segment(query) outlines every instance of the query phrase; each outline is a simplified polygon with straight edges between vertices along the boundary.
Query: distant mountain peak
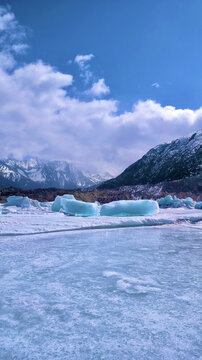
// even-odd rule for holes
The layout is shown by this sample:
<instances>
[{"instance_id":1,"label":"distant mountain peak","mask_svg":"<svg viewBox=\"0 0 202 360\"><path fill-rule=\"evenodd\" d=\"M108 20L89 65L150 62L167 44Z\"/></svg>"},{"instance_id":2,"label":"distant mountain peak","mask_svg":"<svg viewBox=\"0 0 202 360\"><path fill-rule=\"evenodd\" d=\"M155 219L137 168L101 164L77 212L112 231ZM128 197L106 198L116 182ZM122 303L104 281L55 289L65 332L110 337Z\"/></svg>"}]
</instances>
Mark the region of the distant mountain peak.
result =
<instances>
[{"instance_id":1,"label":"distant mountain peak","mask_svg":"<svg viewBox=\"0 0 202 360\"><path fill-rule=\"evenodd\" d=\"M193 176L200 174L202 165L202 132L201 130L186 136L176 139L169 143L165 143L158 145L147 152L142 158L131 165L115 178L107 181L100 185L100 188L114 188L122 186L131 185L156 184L163 181L177 180Z\"/></svg>"},{"instance_id":2,"label":"distant mountain peak","mask_svg":"<svg viewBox=\"0 0 202 360\"><path fill-rule=\"evenodd\" d=\"M88 174L77 168L74 164L63 161L45 161L34 158L30 158L23 161L11 159L0 160L0 188L11 187L9 186L25 189L48 188L50 187L59 188L71 189L87 187L92 187L106 180L107 176L93 175L88 172ZM108 179L111 177L109 174Z\"/></svg>"}]
</instances>

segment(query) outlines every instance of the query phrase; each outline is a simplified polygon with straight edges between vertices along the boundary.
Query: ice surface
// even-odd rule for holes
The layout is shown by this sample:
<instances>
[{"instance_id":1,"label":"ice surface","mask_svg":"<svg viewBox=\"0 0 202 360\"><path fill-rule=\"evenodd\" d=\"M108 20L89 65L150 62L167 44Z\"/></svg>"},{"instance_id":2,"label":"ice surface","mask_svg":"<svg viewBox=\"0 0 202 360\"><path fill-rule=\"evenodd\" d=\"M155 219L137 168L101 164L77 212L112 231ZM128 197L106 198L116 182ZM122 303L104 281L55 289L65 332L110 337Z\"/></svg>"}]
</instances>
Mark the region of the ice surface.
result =
<instances>
[{"instance_id":1,"label":"ice surface","mask_svg":"<svg viewBox=\"0 0 202 360\"><path fill-rule=\"evenodd\" d=\"M157 202L152 200L121 200L119 201L115 201L101 206L100 215L103 216L145 216L157 214L159 211L159 206Z\"/></svg>"},{"instance_id":2,"label":"ice surface","mask_svg":"<svg viewBox=\"0 0 202 360\"><path fill-rule=\"evenodd\" d=\"M157 201L160 207L164 208L171 207L177 208L180 207L194 208L196 203L191 197L187 197L186 199L180 199L175 196L173 198L171 195L167 195L166 197L158 199Z\"/></svg>"},{"instance_id":3,"label":"ice surface","mask_svg":"<svg viewBox=\"0 0 202 360\"><path fill-rule=\"evenodd\" d=\"M164 227L106 230L25 236L0 238L0 251L4 259L0 263L0 360L6 360L151 360L199 360L201 353L200 309L201 243L202 232L197 228L179 225ZM60 213L40 214L44 222L48 215L53 222L62 219L76 221L92 221L92 218L83 219L67 217ZM161 212L171 213L171 211L182 213L182 209L166 209ZM183 209L185 213L198 212L195 210ZM107 219L116 222L117 218ZM25 214L32 210L27 209ZM34 222L39 222L35 217Z\"/></svg>"},{"instance_id":4,"label":"ice surface","mask_svg":"<svg viewBox=\"0 0 202 360\"><path fill-rule=\"evenodd\" d=\"M13 235L18 234L29 234L77 230L96 229L103 229L127 227L137 227L154 226L169 225L183 223L200 223L202 220L202 211L197 209L177 208L160 209L158 214L150 216L118 217L105 216L83 217L66 216L60 212L52 212L50 208L51 204L48 202L48 206L39 208L35 207L26 208L12 207L5 207L0 204L0 235L9 234Z\"/></svg>"},{"instance_id":5,"label":"ice surface","mask_svg":"<svg viewBox=\"0 0 202 360\"><path fill-rule=\"evenodd\" d=\"M95 201L95 203L89 203L81 201L77 201L74 197L73 195L64 195L62 196L57 196L52 206L52 211L57 212L62 211L60 212L64 212L66 215L77 216L82 216L86 217L91 216L97 216L98 214L98 205Z\"/></svg>"}]
</instances>

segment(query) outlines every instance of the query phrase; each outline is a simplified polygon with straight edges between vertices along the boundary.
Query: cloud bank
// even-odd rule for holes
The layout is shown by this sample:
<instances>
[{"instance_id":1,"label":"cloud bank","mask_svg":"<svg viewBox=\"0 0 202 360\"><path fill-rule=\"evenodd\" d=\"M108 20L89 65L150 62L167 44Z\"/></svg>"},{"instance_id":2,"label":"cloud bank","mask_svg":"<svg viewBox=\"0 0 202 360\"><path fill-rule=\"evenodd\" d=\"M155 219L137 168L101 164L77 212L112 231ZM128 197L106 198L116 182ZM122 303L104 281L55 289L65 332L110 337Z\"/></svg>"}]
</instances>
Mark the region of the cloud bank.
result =
<instances>
[{"instance_id":1,"label":"cloud bank","mask_svg":"<svg viewBox=\"0 0 202 360\"><path fill-rule=\"evenodd\" d=\"M118 101L111 99L90 98L85 101L69 95L69 90L73 82L72 75L62 73L52 66L44 63L41 59L29 64L18 66L15 59L15 53L18 46L23 46L24 33L10 10L0 7L0 35L2 39L8 39L6 34L9 30L9 43L1 40L0 65L0 121L1 157L6 157L10 154L19 159L29 155L47 159L65 159L89 168L95 166L100 169L118 172L136 160L153 146L165 141L168 141L201 128L202 122L202 107L197 110L185 109L177 109L172 106L164 106L152 100L140 101L134 104L131 110L120 114ZM96 97L109 93L109 89L105 84L104 78L93 84L91 89ZM74 60L80 66L83 72L90 71L86 64L94 55L78 55Z\"/></svg>"}]
</instances>

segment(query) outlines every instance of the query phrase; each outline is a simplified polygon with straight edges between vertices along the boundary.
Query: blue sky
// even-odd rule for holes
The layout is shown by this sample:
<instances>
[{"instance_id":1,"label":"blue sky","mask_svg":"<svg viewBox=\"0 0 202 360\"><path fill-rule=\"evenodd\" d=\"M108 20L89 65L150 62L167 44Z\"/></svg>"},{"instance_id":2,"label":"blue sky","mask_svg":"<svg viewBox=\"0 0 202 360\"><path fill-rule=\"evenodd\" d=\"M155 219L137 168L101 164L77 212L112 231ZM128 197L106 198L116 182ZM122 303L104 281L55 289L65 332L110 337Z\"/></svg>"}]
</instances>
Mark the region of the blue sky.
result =
<instances>
[{"instance_id":1,"label":"blue sky","mask_svg":"<svg viewBox=\"0 0 202 360\"><path fill-rule=\"evenodd\" d=\"M67 159L86 167L97 165L104 169L118 172L141 156L152 146L196 130L201 127L202 85L202 24L201 20L202 4L201 0L60 0L10 0L9 2L1 0L0 35L3 40L0 44L3 55L3 81L7 76L13 91L15 86L19 95L19 100L4 90L0 91L2 97L1 104L4 108L0 118L6 130L1 135L6 141L1 146L3 156L12 155L21 158L28 155L49 158ZM19 125L18 142L12 132L14 127ZM1 21L5 24L5 14L12 14L5 27L1 27ZM50 97L50 106L44 100L45 96ZM15 39L12 34L21 34L21 38ZM5 66L6 56L8 63L12 61L12 65ZM22 46L15 48L19 51L13 50L13 44ZM5 41L6 32L11 37ZM36 77L43 79L36 84ZM44 85L44 75L48 83Z\"/></svg>"}]
</instances>

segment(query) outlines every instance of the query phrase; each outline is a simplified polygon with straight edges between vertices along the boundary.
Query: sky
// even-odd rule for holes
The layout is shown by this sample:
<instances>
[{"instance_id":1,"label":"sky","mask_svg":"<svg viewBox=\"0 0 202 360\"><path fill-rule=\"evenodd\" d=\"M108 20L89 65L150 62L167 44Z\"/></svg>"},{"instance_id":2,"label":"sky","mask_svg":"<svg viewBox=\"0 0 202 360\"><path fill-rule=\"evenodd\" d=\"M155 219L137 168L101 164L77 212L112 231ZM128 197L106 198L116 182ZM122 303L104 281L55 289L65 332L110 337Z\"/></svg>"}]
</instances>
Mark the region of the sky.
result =
<instances>
[{"instance_id":1,"label":"sky","mask_svg":"<svg viewBox=\"0 0 202 360\"><path fill-rule=\"evenodd\" d=\"M19 159L30 157L52 160L66 160L86 169L96 168L100 171L108 171L115 175L139 158L152 147L199 130L202 126L202 26L201 18L202 8L202 0L42 0L0 0L0 150L1 158L13 157Z\"/></svg>"}]
</instances>

